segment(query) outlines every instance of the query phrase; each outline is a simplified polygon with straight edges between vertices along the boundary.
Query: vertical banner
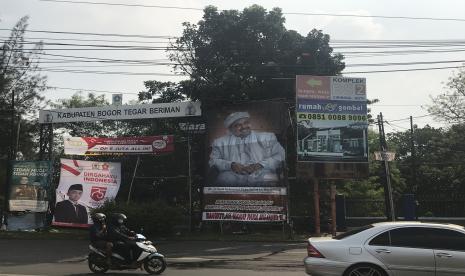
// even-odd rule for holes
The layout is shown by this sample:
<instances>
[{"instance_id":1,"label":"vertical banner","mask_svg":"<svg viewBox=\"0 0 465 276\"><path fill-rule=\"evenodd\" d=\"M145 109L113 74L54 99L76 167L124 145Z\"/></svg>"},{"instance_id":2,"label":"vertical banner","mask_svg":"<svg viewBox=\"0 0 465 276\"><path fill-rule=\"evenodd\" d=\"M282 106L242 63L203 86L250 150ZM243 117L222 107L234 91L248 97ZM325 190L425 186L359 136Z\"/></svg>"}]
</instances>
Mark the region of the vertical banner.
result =
<instances>
[{"instance_id":1,"label":"vertical banner","mask_svg":"<svg viewBox=\"0 0 465 276\"><path fill-rule=\"evenodd\" d=\"M363 163L368 162L367 111L366 90L366 78L351 78L335 76L296 76L296 102L297 124L297 161L304 162L326 162Z\"/></svg>"},{"instance_id":2,"label":"vertical banner","mask_svg":"<svg viewBox=\"0 0 465 276\"><path fill-rule=\"evenodd\" d=\"M9 198L9 211L47 212L48 206L49 194L48 196L49 179L51 167L50 161L13 161L12 163L11 186Z\"/></svg>"},{"instance_id":3,"label":"vertical banner","mask_svg":"<svg viewBox=\"0 0 465 276\"><path fill-rule=\"evenodd\" d=\"M111 200L115 198L118 192L121 181L121 164L112 162L83 161L79 160L61 159L60 181L56 191L56 203L54 213L53 225L77 227L88 227L91 222L89 209L101 206L107 200Z\"/></svg>"},{"instance_id":4,"label":"vertical banner","mask_svg":"<svg viewBox=\"0 0 465 276\"><path fill-rule=\"evenodd\" d=\"M287 107L280 103L262 102L224 107L220 109L210 111L207 117L210 151L208 163L207 181L203 190L204 200L202 220L260 222L276 222L286 220L287 208L287 192L285 174L285 134L289 119Z\"/></svg>"}]
</instances>

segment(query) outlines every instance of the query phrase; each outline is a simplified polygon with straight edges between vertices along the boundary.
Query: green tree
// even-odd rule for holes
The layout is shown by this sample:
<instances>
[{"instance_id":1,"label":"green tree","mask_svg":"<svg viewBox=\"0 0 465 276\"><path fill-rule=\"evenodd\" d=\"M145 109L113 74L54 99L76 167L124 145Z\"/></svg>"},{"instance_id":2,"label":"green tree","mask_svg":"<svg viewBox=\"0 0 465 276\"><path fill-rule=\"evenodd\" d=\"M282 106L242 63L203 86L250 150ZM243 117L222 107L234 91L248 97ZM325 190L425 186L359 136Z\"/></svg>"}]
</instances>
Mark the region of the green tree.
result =
<instances>
[{"instance_id":1,"label":"green tree","mask_svg":"<svg viewBox=\"0 0 465 276\"><path fill-rule=\"evenodd\" d=\"M19 143L22 152L28 159L33 156L37 133L37 122L31 121L30 117L36 114L44 102L44 97L39 94L46 89L46 77L40 74L39 67L39 58L42 52L42 44L38 43L30 47L24 40L24 34L27 28L28 17L22 17L14 27L8 39L5 40L0 50L0 130L4 133L3 137L0 141L0 157L5 158L8 154L9 145L15 141L14 137L17 131L19 118L23 118L20 122ZM15 121L12 125L12 113L14 107Z\"/></svg>"},{"instance_id":2,"label":"green tree","mask_svg":"<svg viewBox=\"0 0 465 276\"><path fill-rule=\"evenodd\" d=\"M461 68L455 73L453 75L446 84L445 91L444 93L436 97L432 98L432 104L428 106L427 111L433 115L436 120L444 122L453 123L465 123L465 68Z\"/></svg>"},{"instance_id":3,"label":"green tree","mask_svg":"<svg viewBox=\"0 0 465 276\"><path fill-rule=\"evenodd\" d=\"M285 19L280 9L275 8L268 12L262 6L254 5L241 11L233 10L218 11L217 7L209 6L204 9L203 19L196 24L184 23L183 35L172 44L169 53L170 60L176 64L175 70L190 78L178 83L163 83L145 82L148 91L141 93L140 98L144 100L155 98L166 100L190 98L196 100L201 100L205 106L212 104L248 100L261 100L275 98L282 98L291 100L295 98L295 75L302 74L325 75L337 75L344 69L343 56L339 54L334 54L332 49L329 45L330 37L319 30L313 29L305 37L292 30L287 30L284 26Z\"/></svg>"},{"instance_id":4,"label":"green tree","mask_svg":"<svg viewBox=\"0 0 465 276\"><path fill-rule=\"evenodd\" d=\"M390 134L389 140L394 144L400 169L402 174L408 181L408 190L413 191L420 196L446 196L463 194L465 190L463 183L465 183L465 165L463 161L465 158L465 147L463 143L463 138L465 135L465 125L461 124L456 124L447 129L428 127L414 129L414 137L415 154L413 159L411 152L411 136L409 131L401 132Z\"/></svg>"},{"instance_id":5,"label":"green tree","mask_svg":"<svg viewBox=\"0 0 465 276\"><path fill-rule=\"evenodd\" d=\"M0 190L3 193L7 177L6 172L8 165L8 160L16 157L11 154L13 150L22 152L24 158L32 159L36 152L38 129L36 119L31 119L36 113L43 102L43 98L40 94L46 87L46 78L40 74L38 65L42 47L40 43L34 45L30 47L24 42L24 34L28 25L27 23L28 17L22 17L13 28L9 37L3 41L0 50L0 130L2 134L0 140Z\"/></svg>"},{"instance_id":6,"label":"green tree","mask_svg":"<svg viewBox=\"0 0 465 276\"><path fill-rule=\"evenodd\" d=\"M60 129L60 138L62 133L68 134L72 136L102 136L111 135L115 130L115 123L112 121L94 121L90 122L78 122L64 123L59 125ZM90 107L95 107L109 105L108 101L103 94L98 96L93 93L88 93L86 97L82 95L83 94L79 92L72 95L71 98L65 99L59 99L55 102L51 103L51 107L55 109L81 108Z\"/></svg>"},{"instance_id":7,"label":"green tree","mask_svg":"<svg viewBox=\"0 0 465 276\"><path fill-rule=\"evenodd\" d=\"M384 200L384 190L383 186L385 173L381 165L381 161L374 160L374 152L380 150L379 141L379 133L372 131L368 131L368 141L370 153L369 156L369 174L368 178L356 181L345 181L341 191L346 195L350 197L371 199ZM396 161L388 163L390 164L391 182L394 195L398 198L405 190L405 180L403 177ZM393 149L393 145L389 143L389 150Z\"/></svg>"}]
</instances>

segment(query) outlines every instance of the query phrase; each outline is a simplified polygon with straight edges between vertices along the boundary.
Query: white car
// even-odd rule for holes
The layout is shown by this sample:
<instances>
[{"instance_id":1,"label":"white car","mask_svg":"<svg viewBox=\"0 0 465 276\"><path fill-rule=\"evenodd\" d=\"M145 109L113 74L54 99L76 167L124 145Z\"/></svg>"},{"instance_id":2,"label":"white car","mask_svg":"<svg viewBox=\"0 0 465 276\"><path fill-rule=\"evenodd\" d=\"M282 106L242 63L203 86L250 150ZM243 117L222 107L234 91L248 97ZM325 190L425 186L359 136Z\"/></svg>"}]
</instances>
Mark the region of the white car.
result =
<instances>
[{"instance_id":1,"label":"white car","mask_svg":"<svg viewBox=\"0 0 465 276\"><path fill-rule=\"evenodd\" d=\"M416 222L384 222L370 225L344 233L333 238L329 237L312 238L308 239L308 256L304 260L306 273L313 276L326 276L330 275L347 276L360 276L364 275L377 276L452 276L465 275L465 228L459 225Z\"/></svg>"}]
</instances>

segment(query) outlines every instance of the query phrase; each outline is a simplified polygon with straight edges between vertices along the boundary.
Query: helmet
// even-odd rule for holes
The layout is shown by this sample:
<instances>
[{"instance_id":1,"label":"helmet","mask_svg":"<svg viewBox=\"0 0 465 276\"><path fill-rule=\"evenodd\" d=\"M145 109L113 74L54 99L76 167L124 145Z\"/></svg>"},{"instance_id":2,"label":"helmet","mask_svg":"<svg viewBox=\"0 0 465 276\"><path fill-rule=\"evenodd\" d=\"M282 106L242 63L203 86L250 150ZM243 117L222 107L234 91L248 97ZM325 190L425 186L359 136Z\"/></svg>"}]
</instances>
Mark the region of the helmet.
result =
<instances>
[{"instance_id":1,"label":"helmet","mask_svg":"<svg viewBox=\"0 0 465 276\"><path fill-rule=\"evenodd\" d=\"M96 213L94 214L92 219L95 221L103 222L106 218L106 215L102 213Z\"/></svg>"},{"instance_id":2,"label":"helmet","mask_svg":"<svg viewBox=\"0 0 465 276\"><path fill-rule=\"evenodd\" d=\"M127 219L126 215L125 215L121 213L116 213L112 215L113 221L114 224L119 225L123 225Z\"/></svg>"}]
</instances>

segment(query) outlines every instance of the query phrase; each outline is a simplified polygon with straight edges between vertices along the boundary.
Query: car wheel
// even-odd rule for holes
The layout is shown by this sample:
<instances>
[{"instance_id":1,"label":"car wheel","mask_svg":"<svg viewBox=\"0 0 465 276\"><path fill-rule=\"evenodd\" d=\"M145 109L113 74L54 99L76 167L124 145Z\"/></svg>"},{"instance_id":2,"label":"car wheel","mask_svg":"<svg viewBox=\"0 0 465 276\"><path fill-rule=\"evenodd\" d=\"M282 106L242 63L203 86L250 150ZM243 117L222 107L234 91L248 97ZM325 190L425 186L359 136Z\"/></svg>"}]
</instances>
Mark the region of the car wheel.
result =
<instances>
[{"instance_id":1,"label":"car wheel","mask_svg":"<svg viewBox=\"0 0 465 276\"><path fill-rule=\"evenodd\" d=\"M382 269L376 266L368 264L361 264L350 267L344 274L344 276L387 276L386 272Z\"/></svg>"}]
</instances>

